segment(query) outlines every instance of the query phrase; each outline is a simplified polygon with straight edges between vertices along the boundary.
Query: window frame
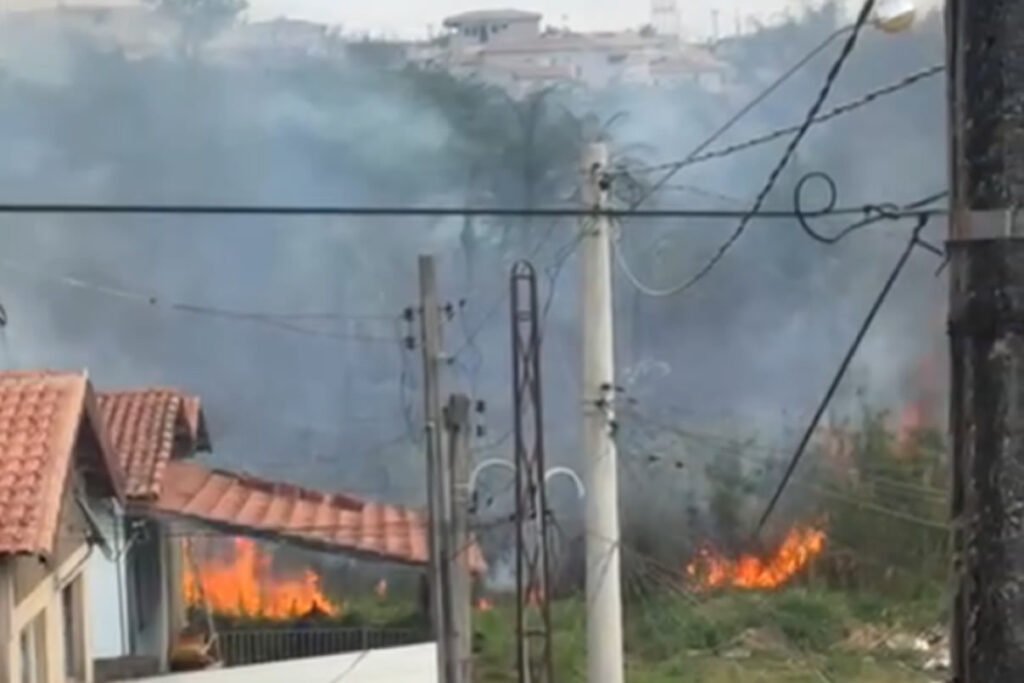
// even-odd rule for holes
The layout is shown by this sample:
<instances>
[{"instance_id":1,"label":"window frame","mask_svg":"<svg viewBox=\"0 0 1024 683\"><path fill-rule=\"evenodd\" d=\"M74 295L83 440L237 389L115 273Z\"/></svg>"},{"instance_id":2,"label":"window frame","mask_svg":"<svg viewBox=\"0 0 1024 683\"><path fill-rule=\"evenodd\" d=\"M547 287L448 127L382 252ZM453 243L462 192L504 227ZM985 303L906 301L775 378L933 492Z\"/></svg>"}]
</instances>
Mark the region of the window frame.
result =
<instances>
[{"instance_id":1,"label":"window frame","mask_svg":"<svg viewBox=\"0 0 1024 683\"><path fill-rule=\"evenodd\" d=\"M84 607L82 603L83 578L82 574L78 574L61 588L60 594L63 654L63 668L65 679L71 683L86 680L86 649L84 625Z\"/></svg>"}]
</instances>

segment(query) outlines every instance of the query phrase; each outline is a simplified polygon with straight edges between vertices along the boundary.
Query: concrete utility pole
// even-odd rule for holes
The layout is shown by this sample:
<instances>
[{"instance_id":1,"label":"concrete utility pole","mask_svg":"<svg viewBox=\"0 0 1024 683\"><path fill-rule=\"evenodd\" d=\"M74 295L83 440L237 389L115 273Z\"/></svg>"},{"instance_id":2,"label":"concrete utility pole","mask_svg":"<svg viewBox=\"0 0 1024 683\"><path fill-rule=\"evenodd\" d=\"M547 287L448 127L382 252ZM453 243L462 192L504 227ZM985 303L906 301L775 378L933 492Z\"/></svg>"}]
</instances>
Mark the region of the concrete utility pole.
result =
<instances>
[{"instance_id":1,"label":"concrete utility pole","mask_svg":"<svg viewBox=\"0 0 1024 683\"><path fill-rule=\"evenodd\" d=\"M459 683L470 683L472 679L472 577L470 561L471 541L468 522L470 501L469 482L471 471L470 441L472 430L470 419L470 399L462 394L453 394L445 410L445 417L449 448L451 517L451 552L448 557L451 577L451 597L450 604L453 616L455 674Z\"/></svg>"},{"instance_id":2,"label":"concrete utility pole","mask_svg":"<svg viewBox=\"0 0 1024 683\"><path fill-rule=\"evenodd\" d=\"M437 290L436 265L432 255L420 255L419 260L421 343L423 358L424 410L426 444L430 558L429 587L434 634L437 641L437 655L440 683L455 683L453 661L451 611L448 606L451 596L446 560L451 554L446 552L448 531L448 509L445 493L448 487L442 484L446 479L445 456L443 445L443 428L440 400L440 367L441 327L440 304Z\"/></svg>"},{"instance_id":3,"label":"concrete utility pole","mask_svg":"<svg viewBox=\"0 0 1024 683\"><path fill-rule=\"evenodd\" d=\"M615 388L614 376L610 222L607 216L593 215L582 220L582 283L581 287L583 339L583 427L586 499L586 578L588 682L593 683L622 683L624 678L616 447L614 442L615 420L614 410ZM591 144L585 151L583 159L583 197L586 208L596 210L606 208L610 178L607 173L608 153L605 144Z\"/></svg>"},{"instance_id":4,"label":"concrete utility pole","mask_svg":"<svg viewBox=\"0 0 1024 683\"><path fill-rule=\"evenodd\" d=\"M1024 478L1024 238L1024 8L1024 0L948 0L947 5L947 38L949 66L952 210L949 247L950 258L951 424L953 447L953 517L956 584L952 641L954 683L987 683L1024 680Z\"/></svg>"}]
</instances>

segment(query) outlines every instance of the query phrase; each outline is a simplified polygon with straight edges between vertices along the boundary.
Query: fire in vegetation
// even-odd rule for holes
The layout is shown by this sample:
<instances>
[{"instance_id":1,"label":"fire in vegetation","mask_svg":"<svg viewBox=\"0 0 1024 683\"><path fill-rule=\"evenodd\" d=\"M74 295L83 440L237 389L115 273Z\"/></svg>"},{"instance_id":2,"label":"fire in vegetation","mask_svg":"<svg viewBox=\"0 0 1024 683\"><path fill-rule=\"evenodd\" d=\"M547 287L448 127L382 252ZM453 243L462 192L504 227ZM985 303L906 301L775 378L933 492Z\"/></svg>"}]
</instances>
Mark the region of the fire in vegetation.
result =
<instances>
[{"instance_id":1,"label":"fire in vegetation","mask_svg":"<svg viewBox=\"0 0 1024 683\"><path fill-rule=\"evenodd\" d=\"M492 601L485 597L480 597L477 601L476 607L477 611L482 612L489 612L494 609L494 605Z\"/></svg>"},{"instance_id":2,"label":"fire in vegetation","mask_svg":"<svg viewBox=\"0 0 1024 683\"><path fill-rule=\"evenodd\" d=\"M783 586L807 567L824 549L826 540L824 531L810 527L797 527L790 530L777 550L766 556L744 554L737 558L729 558L709 548L702 549L686 568L687 574L697 587L703 590L722 588L734 588L750 590L774 589Z\"/></svg>"},{"instance_id":3,"label":"fire in vegetation","mask_svg":"<svg viewBox=\"0 0 1024 683\"><path fill-rule=\"evenodd\" d=\"M209 559L193 556L193 561L184 562L183 589L185 601L191 607L203 609L208 604L213 613L222 616L258 618L272 620L286 620L313 615L338 616L341 612L340 606L325 596L321 589L321 577L309 567L287 576L272 569L272 557L259 549L254 541L235 537L228 551ZM186 559L192 549L185 547Z\"/></svg>"},{"instance_id":4,"label":"fire in vegetation","mask_svg":"<svg viewBox=\"0 0 1024 683\"><path fill-rule=\"evenodd\" d=\"M897 442L901 449L907 446L915 434L924 427L926 423L924 411L923 407L917 403L910 403L901 411L897 428Z\"/></svg>"}]
</instances>

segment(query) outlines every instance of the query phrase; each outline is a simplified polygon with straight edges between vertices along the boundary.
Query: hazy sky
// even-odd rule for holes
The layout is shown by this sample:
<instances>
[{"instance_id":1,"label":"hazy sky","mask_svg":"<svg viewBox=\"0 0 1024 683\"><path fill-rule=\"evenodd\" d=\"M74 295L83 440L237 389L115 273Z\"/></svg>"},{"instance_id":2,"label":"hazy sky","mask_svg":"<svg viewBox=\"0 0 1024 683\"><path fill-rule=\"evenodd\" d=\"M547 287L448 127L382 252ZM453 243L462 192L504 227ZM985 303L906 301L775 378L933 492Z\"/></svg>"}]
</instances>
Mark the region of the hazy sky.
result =
<instances>
[{"instance_id":1,"label":"hazy sky","mask_svg":"<svg viewBox=\"0 0 1024 683\"><path fill-rule=\"evenodd\" d=\"M541 12L549 24L567 23L574 28L586 30L639 26L649 21L651 0L362 0L250 0L250 17L257 19L287 16L343 25L353 31L391 32L404 35L425 33L428 25L439 28L443 17L467 10L510 7ZM742 8L743 15L755 15L766 18L787 8L796 12L810 1L815 5L821 0L677 0L684 28L700 36L707 35L710 29L712 10L718 10L721 33L731 33L734 27L737 8Z\"/></svg>"}]
</instances>

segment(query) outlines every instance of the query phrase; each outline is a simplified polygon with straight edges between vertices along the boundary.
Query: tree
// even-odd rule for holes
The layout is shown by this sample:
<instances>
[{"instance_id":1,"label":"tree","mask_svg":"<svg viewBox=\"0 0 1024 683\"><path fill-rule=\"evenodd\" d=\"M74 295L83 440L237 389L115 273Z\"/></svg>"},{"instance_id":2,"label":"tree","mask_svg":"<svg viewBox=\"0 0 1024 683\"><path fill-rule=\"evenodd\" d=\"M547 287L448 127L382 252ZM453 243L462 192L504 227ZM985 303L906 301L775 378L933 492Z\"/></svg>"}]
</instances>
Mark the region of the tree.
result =
<instances>
[{"instance_id":1,"label":"tree","mask_svg":"<svg viewBox=\"0 0 1024 683\"><path fill-rule=\"evenodd\" d=\"M248 6L247 0L146 0L154 7L172 18L180 26L180 47L183 55L190 58L195 56L199 49L228 26L232 24Z\"/></svg>"}]
</instances>

